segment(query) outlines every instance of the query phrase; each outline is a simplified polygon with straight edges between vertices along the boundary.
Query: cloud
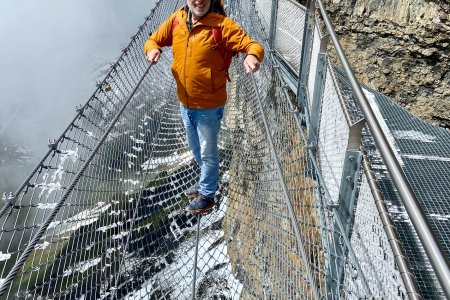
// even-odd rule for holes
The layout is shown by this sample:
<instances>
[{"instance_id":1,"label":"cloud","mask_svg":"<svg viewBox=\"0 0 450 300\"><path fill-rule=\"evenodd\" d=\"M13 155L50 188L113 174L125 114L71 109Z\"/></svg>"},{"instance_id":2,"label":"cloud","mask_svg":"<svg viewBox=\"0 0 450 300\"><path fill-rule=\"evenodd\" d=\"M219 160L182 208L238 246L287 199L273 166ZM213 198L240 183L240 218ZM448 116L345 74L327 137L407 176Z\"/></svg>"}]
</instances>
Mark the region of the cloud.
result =
<instances>
[{"instance_id":1,"label":"cloud","mask_svg":"<svg viewBox=\"0 0 450 300\"><path fill-rule=\"evenodd\" d=\"M0 97L0 126L8 126L6 132L0 133L0 139L13 138L15 142L29 146L32 152L37 158L41 158L47 150L47 139L59 136L76 114L75 105L84 104L95 89L95 82L104 76L104 70L120 56L122 48L130 42L130 38L138 29L154 5L153 0L78 0L74 1L34 0L21 1L0 1Z\"/></svg>"}]
</instances>

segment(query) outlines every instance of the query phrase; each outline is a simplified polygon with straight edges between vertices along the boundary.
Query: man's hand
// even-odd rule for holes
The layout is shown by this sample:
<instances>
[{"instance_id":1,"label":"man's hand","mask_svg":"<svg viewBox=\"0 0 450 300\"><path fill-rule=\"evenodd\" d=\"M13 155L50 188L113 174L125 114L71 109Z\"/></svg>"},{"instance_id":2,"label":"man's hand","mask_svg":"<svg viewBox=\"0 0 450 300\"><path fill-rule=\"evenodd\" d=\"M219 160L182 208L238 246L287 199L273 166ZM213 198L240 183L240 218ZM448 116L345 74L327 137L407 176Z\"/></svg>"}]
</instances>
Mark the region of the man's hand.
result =
<instances>
[{"instance_id":1,"label":"man's hand","mask_svg":"<svg viewBox=\"0 0 450 300\"><path fill-rule=\"evenodd\" d=\"M147 61L152 64L157 64L158 61L160 57L161 53L161 51L159 49L155 48L149 51L146 56Z\"/></svg>"},{"instance_id":2,"label":"man's hand","mask_svg":"<svg viewBox=\"0 0 450 300\"><path fill-rule=\"evenodd\" d=\"M253 73L259 70L260 66L260 62L258 60L256 56L250 54L246 56L243 63L244 65L244 67L247 73L253 72Z\"/></svg>"}]
</instances>

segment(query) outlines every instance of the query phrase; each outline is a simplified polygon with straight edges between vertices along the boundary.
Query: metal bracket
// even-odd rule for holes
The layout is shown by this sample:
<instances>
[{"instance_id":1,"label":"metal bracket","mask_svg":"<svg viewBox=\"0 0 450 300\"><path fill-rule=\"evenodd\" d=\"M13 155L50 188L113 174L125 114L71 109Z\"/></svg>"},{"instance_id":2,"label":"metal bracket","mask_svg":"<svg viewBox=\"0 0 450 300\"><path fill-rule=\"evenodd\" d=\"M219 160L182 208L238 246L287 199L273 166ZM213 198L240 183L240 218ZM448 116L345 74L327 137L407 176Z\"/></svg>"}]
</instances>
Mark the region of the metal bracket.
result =
<instances>
[{"instance_id":1,"label":"metal bracket","mask_svg":"<svg viewBox=\"0 0 450 300\"><path fill-rule=\"evenodd\" d=\"M57 149L57 144L58 144L56 140L57 139L53 139L53 141L49 139L48 140L48 146L49 148L54 150Z\"/></svg>"},{"instance_id":2,"label":"metal bracket","mask_svg":"<svg viewBox=\"0 0 450 300\"><path fill-rule=\"evenodd\" d=\"M75 110L78 114L82 113L84 111L84 107L81 105L76 105Z\"/></svg>"},{"instance_id":3,"label":"metal bracket","mask_svg":"<svg viewBox=\"0 0 450 300\"><path fill-rule=\"evenodd\" d=\"M361 164L361 152L358 150L347 150L346 152L342 174L339 196L338 203L339 209L338 209L343 219L347 235L349 233L350 227L351 218L353 214L353 209L355 200L356 190L359 172Z\"/></svg>"},{"instance_id":4,"label":"metal bracket","mask_svg":"<svg viewBox=\"0 0 450 300\"><path fill-rule=\"evenodd\" d=\"M11 191L8 196L7 193L3 193L2 199L5 203L9 203L10 206L14 206L16 199L16 197Z\"/></svg>"},{"instance_id":5,"label":"metal bracket","mask_svg":"<svg viewBox=\"0 0 450 300\"><path fill-rule=\"evenodd\" d=\"M343 166L340 189L338 202L339 208L339 212L343 218L344 223L347 235L349 233L356 193L356 188L358 180L359 171L360 171L362 155L359 147L361 142L362 130L365 124L365 120L362 119L350 126L349 131L348 143Z\"/></svg>"},{"instance_id":6,"label":"metal bracket","mask_svg":"<svg viewBox=\"0 0 450 300\"><path fill-rule=\"evenodd\" d=\"M306 121L307 126L309 126L309 114L307 84L308 77L310 69L310 60L312 48L313 41L312 36L313 38L315 7L315 0L308 0L307 4L308 10L305 11L305 20L304 24L303 33L301 59L297 87L297 102L302 108L303 117Z\"/></svg>"},{"instance_id":7,"label":"metal bracket","mask_svg":"<svg viewBox=\"0 0 450 300\"><path fill-rule=\"evenodd\" d=\"M308 144L313 145L317 144L318 131L320 120L320 116L322 101L323 94L325 85L327 60L327 53L319 53L316 72L314 90L312 103L311 110L310 125L308 139Z\"/></svg>"},{"instance_id":8,"label":"metal bracket","mask_svg":"<svg viewBox=\"0 0 450 300\"><path fill-rule=\"evenodd\" d=\"M342 236L338 235L333 239L337 246L341 237L344 236L350 238L351 223L353 218L353 212L356 199L356 194L362 158L362 154L359 148L361 143L362 131L366 121L362 119L350 126L349 131L348 143L343 166L340 188L338 201L335 204L337 216L335 216L341 220L343 226L341 227L344 232L340 231L337 222L340 220L336 220L334 226L336 232L341 232ZM344 260L347 250L344 245L341 247L336 247L336 258L331 265L332 270L337 270L337 274L331 277L335 280L328 281L328 288L331 293L335 295L339 295L339 284L342 277L344 266Z\"/></svg>"},{"instance_id":9,"label":"metal bracket","mask_svg":"<svg viewBox=\"0 0 450 300\"><path fill-rule=\"evenodd\" d=\"M106 82L105 81L103 82L97 82L96 86L101 90L106 93L112 91L112 89L110 85Z\"/></svg>"}]
</instances>

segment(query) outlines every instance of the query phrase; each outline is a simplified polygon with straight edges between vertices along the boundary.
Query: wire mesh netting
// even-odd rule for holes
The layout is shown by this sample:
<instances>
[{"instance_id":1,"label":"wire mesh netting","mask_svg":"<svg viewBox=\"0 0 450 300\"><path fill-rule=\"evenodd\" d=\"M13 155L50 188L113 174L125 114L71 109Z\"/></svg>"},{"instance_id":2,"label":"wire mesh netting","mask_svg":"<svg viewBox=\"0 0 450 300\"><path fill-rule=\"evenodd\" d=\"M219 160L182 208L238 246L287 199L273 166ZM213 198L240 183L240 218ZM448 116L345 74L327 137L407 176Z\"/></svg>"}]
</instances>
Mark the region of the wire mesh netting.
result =
<instances>
[{"instance_id":1,"label":"wire mesh netting","mask_svg":"<svg viewBox=\"0 0 450 300\"><path fill-rule=\"evenodd\" d=\"M302 44L305 18L305 11L300 8L299 4L292 1L278 1L276 24L276 31L274 43L274 46L280 54L290 65L295 70L299 70L301 60L300 56Z\"/></svg>"},{"instance_id":2,"label":"wire mesh netting","mask_svg":"<svg viewBox=\"0 0 450 300\"><path fill-rule=\"evenodd\" d=\"M214 208L204 215L193 215L184 211L188 201L184 191L198 182L200 170L187 146L173 79L170 71L171 53L166 51L157 65L149 67L142 52L142 47L149 34L172 12L185 3L180 1L160 1L104 80L59 139L49 145L51 149L16 194L5 198L7 203L0 212L0 285L5 289L1 299L327 299L383 297L387 299L405 298L406 293L369 184L370 179L364 169L356 170L354 196L345 215L339 204L351 125L361 117L341 76L327 59L323 65L323 86L315 85L316 73L321 66L319 55L320 32L314 28L311 61L307 85L310 98L316 88L324 90L320 98L317 147L310 147L311 136L301 124L297 106L270 50L260 71L254 75L245 74L240 59L235 59L231 69L232 81L228 86L228 99L219 140L220 158L220 181ZM290 0L278 1L275 48L294 69L300 68L305 9ZM227 13L267 49L272 0L226 1ZM439 215L434 227L446 229L445 216ZM422 160L415 159L408 167L415 172ZM441 197L430 206L441 213ZM407 153L402 160L413 159L419 153ZM432 167L445 174L445 164ZM383 191L387 196L393 190L390 186ZM418 254L410 250L408 257Z\"/></svg>"}]
</instances>

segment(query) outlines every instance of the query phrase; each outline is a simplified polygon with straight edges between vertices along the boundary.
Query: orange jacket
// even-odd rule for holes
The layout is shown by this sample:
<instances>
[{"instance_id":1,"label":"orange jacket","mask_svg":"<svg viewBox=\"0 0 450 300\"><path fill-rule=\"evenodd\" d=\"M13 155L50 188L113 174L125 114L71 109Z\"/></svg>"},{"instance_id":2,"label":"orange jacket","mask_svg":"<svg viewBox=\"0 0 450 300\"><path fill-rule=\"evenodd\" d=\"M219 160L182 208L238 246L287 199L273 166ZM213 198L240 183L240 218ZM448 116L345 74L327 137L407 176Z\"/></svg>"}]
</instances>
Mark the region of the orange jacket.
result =
<instances>
[{"instance_id":1,"label":"orange jacket","mask_svg":"<svg viewBox=\"0 0 450 300\"><path fill-rule=\"evenodd\" d=\"M144 49L145 54L152 49L172 45L173 58L172 73L177 83L177 90L179 101L188 108L214 108L225 104L227 98L226 91L226 71L224 65L224 59L217 50L212 49L215 43L211 27L221 27L222 41L227 49L234 52L242 52L256 56L261 63L264 53L262 46L252 39L233 21L229 18L217 13L210 12L198 21L190 32L186 23L187 13L183 8L171 15L145 42ZM179 23L172 32L172 22L176 16Z\"/></svg>"}]
</instances>

